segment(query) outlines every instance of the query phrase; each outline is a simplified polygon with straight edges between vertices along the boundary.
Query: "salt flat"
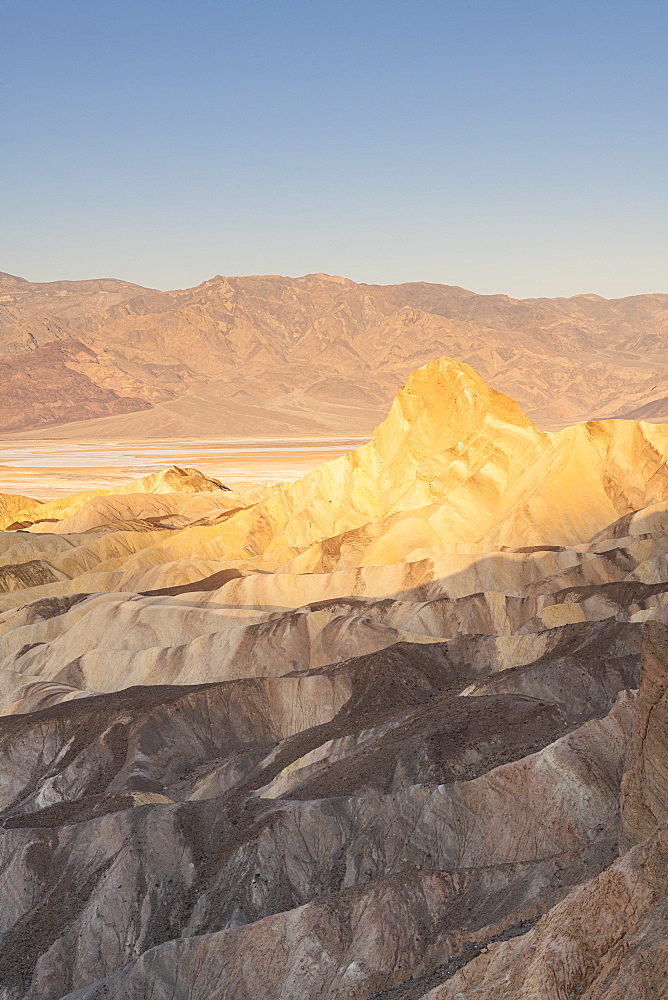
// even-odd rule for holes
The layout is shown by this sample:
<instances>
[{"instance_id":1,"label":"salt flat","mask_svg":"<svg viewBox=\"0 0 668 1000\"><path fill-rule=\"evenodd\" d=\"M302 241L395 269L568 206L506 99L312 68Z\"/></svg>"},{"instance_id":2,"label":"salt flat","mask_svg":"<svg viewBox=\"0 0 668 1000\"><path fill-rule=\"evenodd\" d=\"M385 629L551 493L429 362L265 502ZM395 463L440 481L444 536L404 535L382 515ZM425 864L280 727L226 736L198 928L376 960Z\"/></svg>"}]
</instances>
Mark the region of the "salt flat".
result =
<instances>
[{"instance_id":1,"label":"salt flat","mask_svg":"<svg viewBox=\"0 0 668 1000\"><path fill-rule=\"evenodd\" d=\"M238 440L145 440L116 442L24 441L0 442L0 492L36 495L38 499L51 499L84 490L113 488L130 479L151 474L171 465L196 466L207 474L236 489L283 481L294 481L324 461L336 458L364 442L367 438L263 438Z\"/></svg>"},{"instance_id":2,"label":"salt flat","mask_svg":"<svg viewBox=\"0 0 668 1000\"><path fill-rule=\"evenodd\" d=\"M539 1000L656 1000L668 978L665 913L668 896L668 425L622 420L593 421L548 434L538 429L514 400L495 391L469 366L443 357L414 371L369 442L335 458L345 439L143 442L138 445L28 444L4 452L11 474L37 474L118 475L121 464L136 476L109 491L81 492L44 503L0 493L0 870L6 887L0 914L0 997L4 1000L169 1000L177 995L193 1000ZM243 475L277 479L325 454L328 459L291 484L232 490L220 486ZM142 479L137 472L178 461Z\"/></svg>"}]
</instances>

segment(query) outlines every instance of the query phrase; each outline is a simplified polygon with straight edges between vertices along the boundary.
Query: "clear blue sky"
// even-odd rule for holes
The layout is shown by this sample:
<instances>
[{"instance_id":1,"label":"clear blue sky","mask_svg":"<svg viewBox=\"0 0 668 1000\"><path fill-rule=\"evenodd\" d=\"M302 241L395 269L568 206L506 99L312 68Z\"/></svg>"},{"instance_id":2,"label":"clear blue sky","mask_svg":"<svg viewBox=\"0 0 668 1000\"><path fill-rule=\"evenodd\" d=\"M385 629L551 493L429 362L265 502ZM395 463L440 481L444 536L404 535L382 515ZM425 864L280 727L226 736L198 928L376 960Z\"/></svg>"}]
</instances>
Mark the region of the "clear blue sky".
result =
<instances>
[{"instance_id":1,"label":"clear blue sky","mask_svg":"<svg viewBox=\"0 0 668 1000\"><path fill-rule=\"evenodd\" d=\"M182 287L222 274L329 272L368 282L427 280L519 296L564 295L592 291L609 297L668 289L668 0L235 0L0 0L0 191L0 269L35 280L114 276L161 288Z\"/></svg>"}]
</instances>

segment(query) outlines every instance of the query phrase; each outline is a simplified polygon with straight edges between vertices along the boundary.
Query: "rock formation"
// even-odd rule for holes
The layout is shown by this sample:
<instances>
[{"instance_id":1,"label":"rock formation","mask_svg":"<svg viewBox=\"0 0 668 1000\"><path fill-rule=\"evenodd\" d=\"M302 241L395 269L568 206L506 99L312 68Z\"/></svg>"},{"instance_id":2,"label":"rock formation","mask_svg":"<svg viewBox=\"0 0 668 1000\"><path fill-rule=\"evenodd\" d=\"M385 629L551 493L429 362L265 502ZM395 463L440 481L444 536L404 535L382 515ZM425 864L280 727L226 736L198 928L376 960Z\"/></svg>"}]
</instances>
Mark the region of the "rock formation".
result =
<instances>
[{"instance_id":1,"label":"rock formation","mask_svg":"<svg viewBox=\"0 0 668 1000\"><path fill-rule=\"evenodd\" d=\"M465 360L491 384L517 398L531 419L543 427L628 414L655 421L666 419L668 295L642 295L613 301L586 294L567 299L516 300L504 295L478 295L457 287L419 283L390 286L365 285L320 273L294 279L275 276L212 279L192 289L161 292L114 280L32 283L0 273L0 374L10 390L0 400L0 433L38 431L42 436L110 440L172 437L299 436L305 434L368 434L385 413L395 393L412 370L441 354Z\"/></svg>"},{"instance_id":2,"label":"rock formation","mask_svg":"<svg viewBox=\"0 0 668 1000\"><path fill-rule=\"evenodd\" d=\"M514 401L489 388L468 366L442 358L413 373L368 444L290 484L236 494L193 470L172 469L113 491L97 491L48 502L3 498L0 545L0 997L4 1000L173 1000L349 1000L472 1000L661 997L666 982L668 605L668 426L610 420L548 433L538 431Z\"/></svg>"}]
</instances>

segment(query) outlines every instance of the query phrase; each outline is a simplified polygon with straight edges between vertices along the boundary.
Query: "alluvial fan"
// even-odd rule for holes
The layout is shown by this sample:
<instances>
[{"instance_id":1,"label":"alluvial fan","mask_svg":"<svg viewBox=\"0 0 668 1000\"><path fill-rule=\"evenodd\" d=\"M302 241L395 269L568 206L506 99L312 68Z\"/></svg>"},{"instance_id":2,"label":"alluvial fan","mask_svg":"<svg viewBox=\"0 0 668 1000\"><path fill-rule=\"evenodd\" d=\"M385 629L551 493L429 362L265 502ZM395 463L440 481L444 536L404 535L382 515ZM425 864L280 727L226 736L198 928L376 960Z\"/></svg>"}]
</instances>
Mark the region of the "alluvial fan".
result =
<instances>
[{"instance_id":1,"label":"alluvial fan","mask_svg":"<svg viewBox=\"0 0 668 1000\"><path fill-rule=\"evenodd\" d=\"M0 994L3 1000L173 1000L411 1000L658 999L668 978L668 428L624 420L589 423L549 434L538 431L512 400L488 388L469 367L442 358L413 373L368 444L288 485L236 494L194 470L173 468L113 491L93 491L46 503L6 496L0 502L0 838L2 880Z\"/></svg>"}]
</instances>

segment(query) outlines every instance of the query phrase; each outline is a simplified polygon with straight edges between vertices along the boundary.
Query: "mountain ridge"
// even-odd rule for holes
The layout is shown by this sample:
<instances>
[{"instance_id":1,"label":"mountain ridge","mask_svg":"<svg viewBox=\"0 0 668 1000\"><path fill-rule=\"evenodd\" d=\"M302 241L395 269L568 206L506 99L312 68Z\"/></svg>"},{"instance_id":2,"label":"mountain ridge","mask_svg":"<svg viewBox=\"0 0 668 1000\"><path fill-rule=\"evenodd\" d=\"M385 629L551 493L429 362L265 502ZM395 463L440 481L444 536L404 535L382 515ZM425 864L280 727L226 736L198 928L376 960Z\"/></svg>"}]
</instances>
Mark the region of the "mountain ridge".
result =
<instances>
[{"instance_id":1,"label":"mountain ridge","mask_svg":"<svg viewBox=\"0 0 668 1000\"><path fill-rule=\"evenodd\" d=\"M465 363L441 357L412 372L369 442L294 482L236 494L193 469L174 468L120 486L42 502L0 496L0 843L3 895L0 911L0 989L3 1000L124 1000L129 996L199 1000L449 1000L524 997L656 1000L668 974L666 939L668 738L668 425L605 420L545 433Z\"/></svg>"},{"instance_id":2,"label":"mountain ridge","mask_svg":"<svg viewBox=\"0 0 668 1000\"><path fill-rule=\"evenodd\" d=\"M516 397L532 419L544 428L633 412L668 392L668 295L654 294L607 300L590 294L558 299L516 299L503 295L479 295L457 286L415 282L387 286L359 284L343 277L315 274L292 279L280 276L214 277L192 288L164 292L113 279L43 283L0 277L0 358L14 389L3 401L0 426L4 434L122 440L133 437L282 436L370 433L410 371L436 356L455 356L472 365L491 385Z\"/></svg>"}]
</instances>

